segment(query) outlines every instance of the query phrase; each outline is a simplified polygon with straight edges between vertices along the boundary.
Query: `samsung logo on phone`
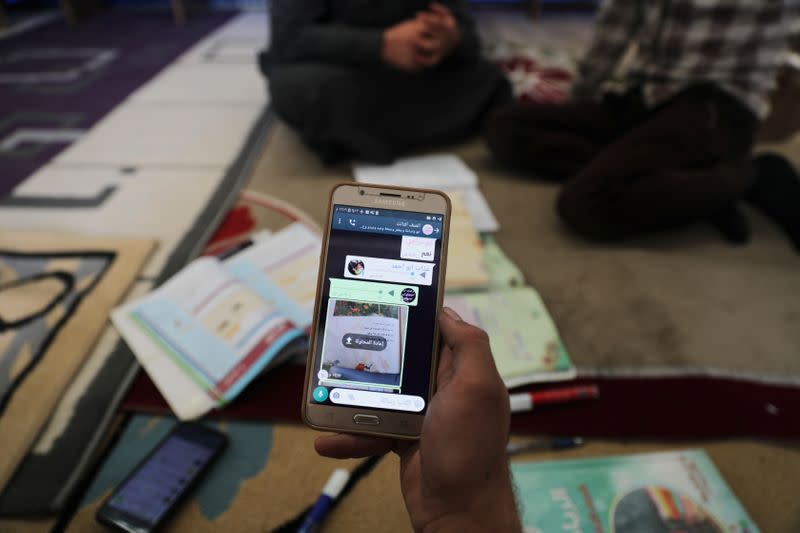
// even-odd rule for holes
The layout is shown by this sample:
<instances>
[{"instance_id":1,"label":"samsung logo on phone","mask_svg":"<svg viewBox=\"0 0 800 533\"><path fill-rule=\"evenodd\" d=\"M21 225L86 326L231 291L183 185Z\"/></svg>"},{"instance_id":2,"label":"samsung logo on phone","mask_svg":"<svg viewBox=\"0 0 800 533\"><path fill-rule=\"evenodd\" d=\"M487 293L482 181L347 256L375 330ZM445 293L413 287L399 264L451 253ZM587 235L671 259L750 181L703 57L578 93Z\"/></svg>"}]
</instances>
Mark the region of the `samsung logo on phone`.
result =
<instances>
[{"instance_id":1,"label":"samsung logo on phone","mask_svg":"<svg viewBox=\"0 0 800 533\"><path fill-rule=\"evenodd\" d=\"M379 204L390 206L395 206L404 207L406 203L402 200L396 199L377 198L373 200Z\"/></svg>"}]
</instances>

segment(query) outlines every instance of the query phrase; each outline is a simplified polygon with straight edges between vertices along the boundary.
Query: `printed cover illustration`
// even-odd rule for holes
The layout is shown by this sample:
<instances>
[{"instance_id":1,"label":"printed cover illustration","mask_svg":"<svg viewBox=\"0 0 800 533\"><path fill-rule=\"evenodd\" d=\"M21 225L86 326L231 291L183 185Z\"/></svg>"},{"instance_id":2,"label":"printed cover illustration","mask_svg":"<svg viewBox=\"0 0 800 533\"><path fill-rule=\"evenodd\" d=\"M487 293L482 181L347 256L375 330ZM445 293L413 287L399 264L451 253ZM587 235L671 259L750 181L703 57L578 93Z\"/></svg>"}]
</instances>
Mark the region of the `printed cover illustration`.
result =
<instances>
[{"instance_id":1,"label":"printed cover illustration","mask_svg":"<svg viewBox=\"0 0 800 533\"><path fill-rule=\"evenodd\" d=\"M564 461L512 463L511 468L523 509L523 523L527 532L576 531L599 533L758 533L758 529L703 450L632 455Z\"/></svg>"}]
</instances>

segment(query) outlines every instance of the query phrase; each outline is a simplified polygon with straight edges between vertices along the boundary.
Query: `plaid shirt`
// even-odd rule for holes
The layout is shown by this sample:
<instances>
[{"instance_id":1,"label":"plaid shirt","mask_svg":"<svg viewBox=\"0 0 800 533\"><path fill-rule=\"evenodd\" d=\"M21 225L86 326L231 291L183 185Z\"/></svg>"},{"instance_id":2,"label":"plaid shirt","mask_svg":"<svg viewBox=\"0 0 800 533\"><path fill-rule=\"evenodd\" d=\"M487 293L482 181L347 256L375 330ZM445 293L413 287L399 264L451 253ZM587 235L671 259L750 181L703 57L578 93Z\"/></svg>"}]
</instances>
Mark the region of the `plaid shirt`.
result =
<instances>
[{"instance_id":1,"label":"plaid shirt","mask_svg":"<svg viewBox=\"0 0 800 533\"><path fill-rule=\"evenodd\" d=\"M604 83L610 80L619 62L633 42L638 45L633 62L626 71L624 84L628 87L642 85L647 105L654 106L692 84L711 82L739 99L762 119L769 111L769 93L775 86L776 75L784 60L789 35L800 13L800 0L605 0L599 12L593 41L579 67L577 80L573 90L574 97L593 97L599 94Z\"/></svg>"}]
</instances>

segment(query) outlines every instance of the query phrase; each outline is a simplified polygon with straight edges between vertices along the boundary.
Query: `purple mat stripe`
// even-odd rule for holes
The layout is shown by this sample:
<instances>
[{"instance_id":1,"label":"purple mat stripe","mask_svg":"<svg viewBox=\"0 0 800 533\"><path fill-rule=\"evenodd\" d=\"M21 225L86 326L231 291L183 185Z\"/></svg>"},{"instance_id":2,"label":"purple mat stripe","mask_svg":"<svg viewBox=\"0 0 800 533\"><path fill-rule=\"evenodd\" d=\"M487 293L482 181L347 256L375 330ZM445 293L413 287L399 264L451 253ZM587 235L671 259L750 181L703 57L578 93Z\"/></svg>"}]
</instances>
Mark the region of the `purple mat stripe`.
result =
<instances>
[{"instance_id":1,"label":"purple mat stripe","mask_svg":"<svg viewBox=\"0 0 800 533\"><path fill-rule=\"evenodd\" d=\"M116 12L101 14L71 27L61 19L30 31L0 41L0 198L6 197L13 188L46 163L95 124L136 89L152 78L192 46L233 17L237 12L209 12L193 16L182 26L176 26L169 12Z\"/></svg>"}]
</instances>

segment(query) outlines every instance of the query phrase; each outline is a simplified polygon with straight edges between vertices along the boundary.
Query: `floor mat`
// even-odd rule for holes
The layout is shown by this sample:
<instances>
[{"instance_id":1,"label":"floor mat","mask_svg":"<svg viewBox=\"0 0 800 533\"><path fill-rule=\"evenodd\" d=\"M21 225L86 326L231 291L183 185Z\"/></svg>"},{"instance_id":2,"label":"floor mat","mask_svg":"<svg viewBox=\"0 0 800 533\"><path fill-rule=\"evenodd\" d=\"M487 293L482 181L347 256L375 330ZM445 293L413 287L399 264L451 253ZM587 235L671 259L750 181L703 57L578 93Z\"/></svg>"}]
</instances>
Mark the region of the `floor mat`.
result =
<instances>
[{"instance_id":1,"label":"floor mat","mask_svg":"<svg viewBox=\"0 0 800 533\"><path fill-rule=\"evenodd\" d=\"M228 448L170 519L169 529L177 531L207 532L226 531L271 531L292 518L315 501L322 486L335 468L352 469L360 460L336 460L319 457L313 449L312 443L315 433L297 426L223 421L207 421L209 425L227 434L230 440ZM407 531L410 526L397 479L399 459L390 453L379 462L375 469L355 486L353 492L342 499L341 505L326 518L325 531ZM95 512L110 492L136 464L176 423L172 418L135 415L131 419L85 495L78 511L66 529L70 532L102 532L106 529L94 520Z\"/></svg>"},{"instance_id":2,"label":"floor mat","mask_svg":"<svg viewBox=\"0 0 800 533\"><path fill-rule=\"evenodd\" d=\"M767 436L787 438L800 436L800 427L785 422L800 415L800 305L794 295L800 293L799 259L781 233L767 221L749 212L755 236L748 246L736 248L723 243L712 229L701 226L616 246L599 246L585 243L562 228L553 208L557 187L516 176L494 166L483 142L473 142L453 148L480 176L483 189L503 228L496 239L546 301L582 379L599 381L608 392L596 403L564 410L562 418L545 412L513 417L518 431L611 436ZM275 193L320 220L324 216L327 196L304 194L311 188L325 192L337 182L351 178L347 165L325 169L286 126L278 125L247 188ZM240 417L297 419L298 405L266 401L256 393L242 396ZM137 381L128 406L140 408L148 402L143 383ZM292 381L299 391L303 375L287 369L282 382ZM277 385L267 376L260 395ZM152 408L164 408L156 395L148 400ZM237 417L236 402L227 413ZM727 399L721 402L707 400L709 396ZM694 408L675 409L676 404ZM635 407L626 406L635 397Z\"/></svg>"},{"instance_id":3,"label":"floor mat","mask_svg":"<svg viewBox=\"0 0 800 533\"><path fill-rule=\"evenodd\" d=\"M97 16L74 27L60 19L37 29L0 41L0 138L0 198L67 146L82 136L99 120L139 87L199 40L232 17L232 12L212 12L192 18L183 26L176 26L168 12L110 12Z\"/></svg>"},{"instance_id":4,"label":"floor mat","mask_svg":"<svg viewBox=\"0 0 800 533\"><path fill-rule=\"evenodd\" d=\"M139 367L131 351L111 327L106 334L110 340L98 345L91 358L95 365L81 370L83 379L74 382L57 412L58 422L50 425L33 450L24 460L7 488L0 496L0 516L41 515L59 511L91 461L112 414L121 399L120 393L125 390ZM159 260L159 270L153 270L153 261L148 262L145 271L158 273L150 282L139 282L140 291L146 291L155 282L166 280L199 253L224 214L226 206L231 205L236 198L244 176L248 175L272 121L272 114L266 109L250 133L239 154L206 202L192 218L191 226L182 230L182 235L176 234L174 243L163 241L153 260ZM81 224L81 217L65 218L68 224ZM168 220L171 214L165 211L153 214ZM92 220L88 214L83 219L85 224ZM187 203L189 197L183 197L183 205ZM46 478L46 488L41 487ZM157 200L155 206L162 205Z\"/></svg>"},{"instance_id":5,"label":"floor mat","mask_svg":"<svg viewBox=\"0 0 800 533\"><path fill-rule=\"evenodd\" d=\"M0 314L3 318L3 328L0 334L0 445L5 458L0 465L0 487L4 486L51 415L63 392L86 358L105 325L109 311L129 289L155 244L148 240L92 238L63 234L33 234L21 232L0 237Z\"/></svg>"},{"instance_id":6,"label":"floor mat","mask_svg":"<svg viewBox=\"0 0 800 533\"><path fill-rule=\"evenodd\" d=\"M255 63L257 51L264 46L268 33L265 12L209 14L224 23L206 25L207 31L178 49L167 46L161 55L166 58L144 83L61 154L16 187L10 196L0 201L0 226L15 230L66 231L109 236L144 236L158 240L158 248L147 262L134 289L144 294L153 284L168 278L199 252L236 196L252 163L254 147L260 147L271 120L264 83ZM120 399L138 367L132 353L109 325L78 375L65 392L47 425L0 495L0 516L44 516L59 512L95 460ZM169 21L159 32L186 31L173 26L167 11L145 15ZM117 18L135 23L140 14L122 11ZM143 48L153 53L138 60L147 62L159 52L148 45ZM189 28L204 20L205 14L191 18ZM172 38L163 37L168 46Z\"/></svg>"}]
</instances>

